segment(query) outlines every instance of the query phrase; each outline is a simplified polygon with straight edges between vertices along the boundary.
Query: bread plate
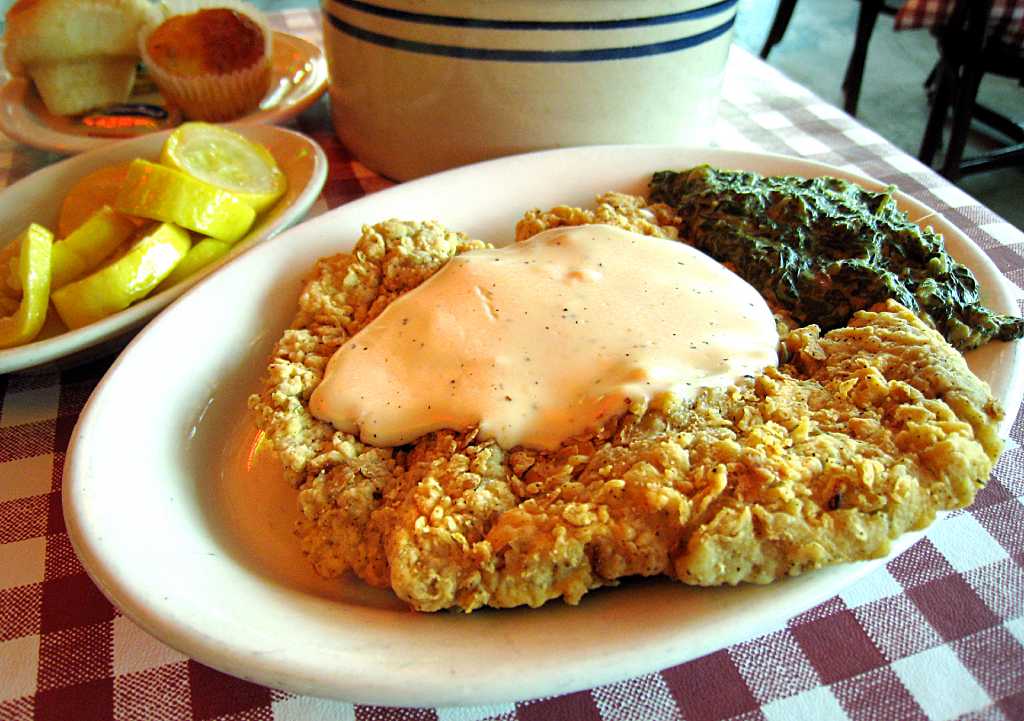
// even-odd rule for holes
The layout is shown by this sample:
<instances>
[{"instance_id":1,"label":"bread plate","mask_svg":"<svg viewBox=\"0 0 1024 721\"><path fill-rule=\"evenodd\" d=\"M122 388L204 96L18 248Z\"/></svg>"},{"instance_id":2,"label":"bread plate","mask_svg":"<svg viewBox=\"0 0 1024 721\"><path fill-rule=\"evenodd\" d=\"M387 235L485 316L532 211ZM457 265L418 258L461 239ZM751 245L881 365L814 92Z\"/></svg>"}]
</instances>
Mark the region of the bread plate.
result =
<instances>
[{"instance_id":1,"label":"bread plate","mask_svg":"<svg viewBox=\"0 0 1024 721\"><path fill-rule=\"evenodd\" d=\"M0 130L15 140L35 148L63 154L76 154L97 148L138 134L138 130L127 130L119 135L106 131L102 134L84 124L69 118L55 116L49 113L29 80L22 77L11 77L0 88ZM270 87L257 110L234 121L234 125L280 124L292 120L319 99L326 90L328 80L326 61L322 51L316 46L302 39L285 33L275 32ZM160 121L160 129L169 129L183 121L179 111L167 107L167 117ZM162 105L163 100L156 96L156 101Z\"/></svg>"},{"instance_id":2,"label":"bread plate","mask_svg":"<svg viewBox=\"0 0 1024 721\"><path fill-rule=\"evenodd\" d=\"M246 397L257 389L270 349L293 316L303 276L317 258L351 248L363 224L389 218L432 219L495 243L511 243L515 220L527 209L564 203L584 206L608 189L642 194L652 171L704 163L762 172L810 176L830 174L878 187L882 184L829 166L786 157L723 150L620 146L564 149L495 160L442 173L367 196L307 222L256 248L189 291L134 339L93 393L74 431L64 475L63 500L69 535L87 571L106 595L134 622L179 651L222 671L279 689L361 703L419 706L488 704L572 692L662 669L781 627L790 617L830 597L884 563L885 559L834 567L770 585L699 589L665 580L642 580L592 592L575 608L555 601L539 609L485 610L468 615L412 613L393 596L350 577L326 581L313 574L290 531L297 514L294 494L271 460L254 451L259 440L246 411ZM959 230L904 193L897 202L945 234L950 251L979 276L991 308L1015 313L1009 288L987 256ZM1012 417L1021 395L1021 344L994 343L970 355L971 367L989 383ZM912 534L894 544L894 553L907 549L922 534ZM126 422L146 407L146 423Z\"/></svg>"},{"instance_id":3,"label":"bread plate","mask_svg":"<svg viewBox=\"0 0 1024 721\"><path fill-rule=\"evenodd\" d=\"M227 256L182 282L95 323L70 331L57 322L48 322L40 336L29 344L0 350L0 373L21 370L60 359L69 359L102 351L103 344L119 339L144 323L202 277L252 246L277 234L303 217L319 195L326 178L327 160L321 148L311 139L297 132L272 126L242 126L234 129L269 148L288 181L288 190L273 208L263 214L247 235L235 244ZM0 191L0 227L5 229L0 236L0 248L12 241L32 221L54 229L64 194L78 179L99 168L140 157L153 159L158 157L170 130L104 146L44 168Z\"/></svg>"}]
</instances>

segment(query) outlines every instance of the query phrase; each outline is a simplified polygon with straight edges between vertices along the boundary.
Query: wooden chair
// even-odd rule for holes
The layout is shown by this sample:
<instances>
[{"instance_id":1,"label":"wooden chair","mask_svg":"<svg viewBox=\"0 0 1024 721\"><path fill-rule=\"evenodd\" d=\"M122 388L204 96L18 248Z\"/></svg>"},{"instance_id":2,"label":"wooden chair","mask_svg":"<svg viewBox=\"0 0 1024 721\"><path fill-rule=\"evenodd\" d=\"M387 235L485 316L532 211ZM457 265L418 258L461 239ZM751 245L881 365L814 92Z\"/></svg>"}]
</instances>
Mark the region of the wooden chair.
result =
<instances>
[{"instance_id":1,"label":"wooden chair","mask_svg":"<svg viewBox=\"0 0 1024 721\"><path fill-rule=\"evenodd\" d=\"M989 21L993 0L958 0L946 26L938 32L939 62L929 79L932 98L932 106L919 153L920 160L930 166L942 142L946 120L952 109L952 124L949 142L940 173L953 181L962 175L1024 163L1024 126L978 103L976 98L981 80L987 72L1018 79L1024 86L1024 49L1002 42L1003 26L989 27ZM977 120L1005 136L1010 141L1002 147L979 156L964 159L963 154L972 120Z\"/></svg>"},{"instance_id":2,"label":"wooden chair","mask_svg":"<svg viewBox=\"0 0 1024 721\"><path fill-rule=\"evenodd\" d=\"M889 4L884 0L860 0L861 4L853 49L842 84L844 99L844 109L852 115L856 114L869 42L879 14L895 15L900 4ZM774 46L782 40L798 0L781 0L765 43L760 52L760 57L766 59Z\"/></svg>"}]
</instances>

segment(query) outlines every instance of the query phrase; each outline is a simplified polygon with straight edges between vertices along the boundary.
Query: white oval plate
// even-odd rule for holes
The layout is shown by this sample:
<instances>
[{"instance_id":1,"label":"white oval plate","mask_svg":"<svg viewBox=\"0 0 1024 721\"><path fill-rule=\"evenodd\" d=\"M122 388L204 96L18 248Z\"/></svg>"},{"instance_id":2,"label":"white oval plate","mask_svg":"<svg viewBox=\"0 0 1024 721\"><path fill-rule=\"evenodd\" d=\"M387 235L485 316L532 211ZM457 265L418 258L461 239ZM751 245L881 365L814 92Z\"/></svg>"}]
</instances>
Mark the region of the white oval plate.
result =
<instances>
[{"instance_id":1,"label":"white oval plate","mask_svg":"<svg viewBox=\"0 0 1024 721\"><path fill-rule=\"evenodd\" d=\"M275 31L271 85L258 110L234 121L235 125L280 124L290 121L318 100L326 90L328 78L326 60L320 48L300 38ZM0 130L12 138L29 146L62 154L80 153L123 140L123 138L89 135L84 128L72 127L64 119L53 116L47 111L29 79L14 76L0 87Z\"/></svg>"},{"instance_id":2,"label":"white oval plate","mask_svg":"<svg viewBox=\"0 0 1024 721\"><path fill-rule=\"evenodd\" d=\"M245 409L246 397L256 390L271 348L294 314L303 276L317 258L349 249L363 224L389 218L434 219L499 244L512 241L514 223L524 210L561 203L590 204L595 194L610 189L641 193L653 170L688 167L701 162L768 173L854 177L838 169L790 158L718 150L617 146L567 149L507 158L458 169L379 192L322 215L258 247L187 293L136 337L92 395L78 422L64 474L63 497L68 530L77 553L99 587L126 615L165 643L217 669L277 688L364 703L399 705L485 704L569 692L665 668L778 627L789 617L831 596L885 561L839 566L767 586L697 589L664 580L633 581L589 594L577 608L553 601L541 609L483 610L470 615L413 613L389 594L350 578L328 581L317 577L302 557L290 528L296 517L295 494L263 454L251 453L255 435ZM1020 391L1021 344L993 343L970 359L1007 407L1015 408ZM1010 313L1015 308L997 270L972 241L935 215L927 221L945 233L950 250L978 274L991 306ZM902 194L898 199L916 218L930 213L924 206ZM919 534L901 539L896 550L906 549ZM146 422L132 423L140 408L146 408Z\"/></svg>"},{"instance_id":3,"label":"white oval plate","mask_svg":"<svg viewBox=\"0 0 1024 721\"><path fill-rule=\"evenodd\" d=\"M197 281L251 246L273 236L294 224L304 216L318 196L326 179L327 161L322 149L311 139L297 132L272 126L235 126L236 130L266 146L274 156L288 180L288 189L284 197L256 223L247 235L236 243L228 255L185 281L145 299L114 315L71 332L56 320L48 320L40 337L30 344L0 350L0 373L21 370L59 359L89 355L105 342L115 340L140 326ZM99 168L138 157L157 158L170 130L130 140L120 141L46 167L0 191L0 248L10 242L32 221L54 229L64 194L78 179Z\"/></svg>"}]
</instances>

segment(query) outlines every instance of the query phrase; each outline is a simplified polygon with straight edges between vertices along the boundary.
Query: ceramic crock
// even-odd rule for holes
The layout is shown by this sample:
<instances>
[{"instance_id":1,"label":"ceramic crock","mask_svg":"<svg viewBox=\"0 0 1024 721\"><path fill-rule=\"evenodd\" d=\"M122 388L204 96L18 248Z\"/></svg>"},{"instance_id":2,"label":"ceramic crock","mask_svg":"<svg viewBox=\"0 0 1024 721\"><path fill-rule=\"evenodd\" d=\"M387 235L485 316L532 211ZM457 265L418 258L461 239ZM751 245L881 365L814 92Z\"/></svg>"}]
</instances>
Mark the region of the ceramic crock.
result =
<instances>
[{"instance_id":1,"label":"ceramic crock","mask_svg":"<svg viewBox=\"0 0 1024 721\"><path fill-rule=\"evenodd\" d=\"M612 143L703 143L715 116L738 0L322 0L324 36L329 68L332 119L339 137L366 165L387 176L402 180L488 158L545 148Z\"/></svg>"}]
</instances>

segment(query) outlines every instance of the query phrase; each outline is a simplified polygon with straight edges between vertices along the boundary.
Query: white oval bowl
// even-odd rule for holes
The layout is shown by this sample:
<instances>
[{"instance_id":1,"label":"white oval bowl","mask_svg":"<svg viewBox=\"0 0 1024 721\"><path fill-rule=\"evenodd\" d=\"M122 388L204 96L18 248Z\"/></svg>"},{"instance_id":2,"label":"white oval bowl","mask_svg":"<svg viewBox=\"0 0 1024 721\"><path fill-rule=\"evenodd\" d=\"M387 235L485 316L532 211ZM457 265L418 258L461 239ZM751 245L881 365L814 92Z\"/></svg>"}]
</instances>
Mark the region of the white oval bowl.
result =
<instances>
[{"instance_id":1,"label":"white oval bowl","mask_svg":"<svg viewBox=\"0 0 1024 721\"><path fill-rule=\"evenodd\" d=\"M516 0L482 3L469 0L323 0L324 43L328 61L332 116L339 138L366 164L386 176L404 180L489 158L547 148L614 143L702 143L715 117L736 11L736 0Z\"/></svg>"},{"instance_id":2,"label":"white oval bowl","mask_svg":"<svg viewBox=\"0 0 1024 721\"><path fill-rule=\"evenodd\" d=\"M274 236L303 217L319 195L326 178L327 158L315 141L297 132L272 126L230 126L267 147L288 179L288 190L273 208L261 216L249 233L235 244L228 255L178 284L145 299L120 312L79 329L67 330L58 322L48 321L40 337L28 344L0 350L0 373L22 370L60 359L67 364L107 352L106 342L117 342L126 334L136 329L201 279L252 246ZM107 144L39 170L0 192L0 227L5 229L0 237L0 247L13 240L32 221L51 229L55 228L64 194L79 179L100 168L139 157L156 159L170 130L129 140Z\"/></svg>"},{"instance_id":3,"label":"white oval bowl","mask_svg":"<svg viewBox=\"0 0 1024 721\"><path fill-rule=\"evenodd\" d=\"M317 576L303 557L291 529L297 517L296 492L281 478L277 464L251 455L256 435L245 407L248 394L257 391L271 348L293 318L304 277L317 258L351 249L363 225L392 217L439 220L450 227L501 244L512 242L514 224L526 209L591 204L595 194L611 189L642 194L653 171L702 163L774 174L837 175L877 189L881 184L830 166L779 156L685 147L582 147L501 159L447 172L370 195L311 220L254 249L184 295L137 336L96 389L82 413L72 439L63 480L64 513L75 550L97 585L127 616L165 643L214 668L280 689L364 703L418 706L496 703L570 692L662 669L778 628L790 617L826 599L884 563L886 559L835 566L766 586L702 589L662 580L632 581L588 594L577 608L554 601L539 609L482 610L469 615L413 613L392 595L348 576L328 581ZM906 194L896 194L900 206L943 232L950 252L978 275L990 308L1016 313L1007 283L983 251L955 227ZM967 355L971 368L990 383L1012 419L1022 394L1022 343L994 343ZM893 543L893 555L907 548L923 534L913 532ZM146 422L133 422L143 407Z\"/></svg>"}]
</instances>

